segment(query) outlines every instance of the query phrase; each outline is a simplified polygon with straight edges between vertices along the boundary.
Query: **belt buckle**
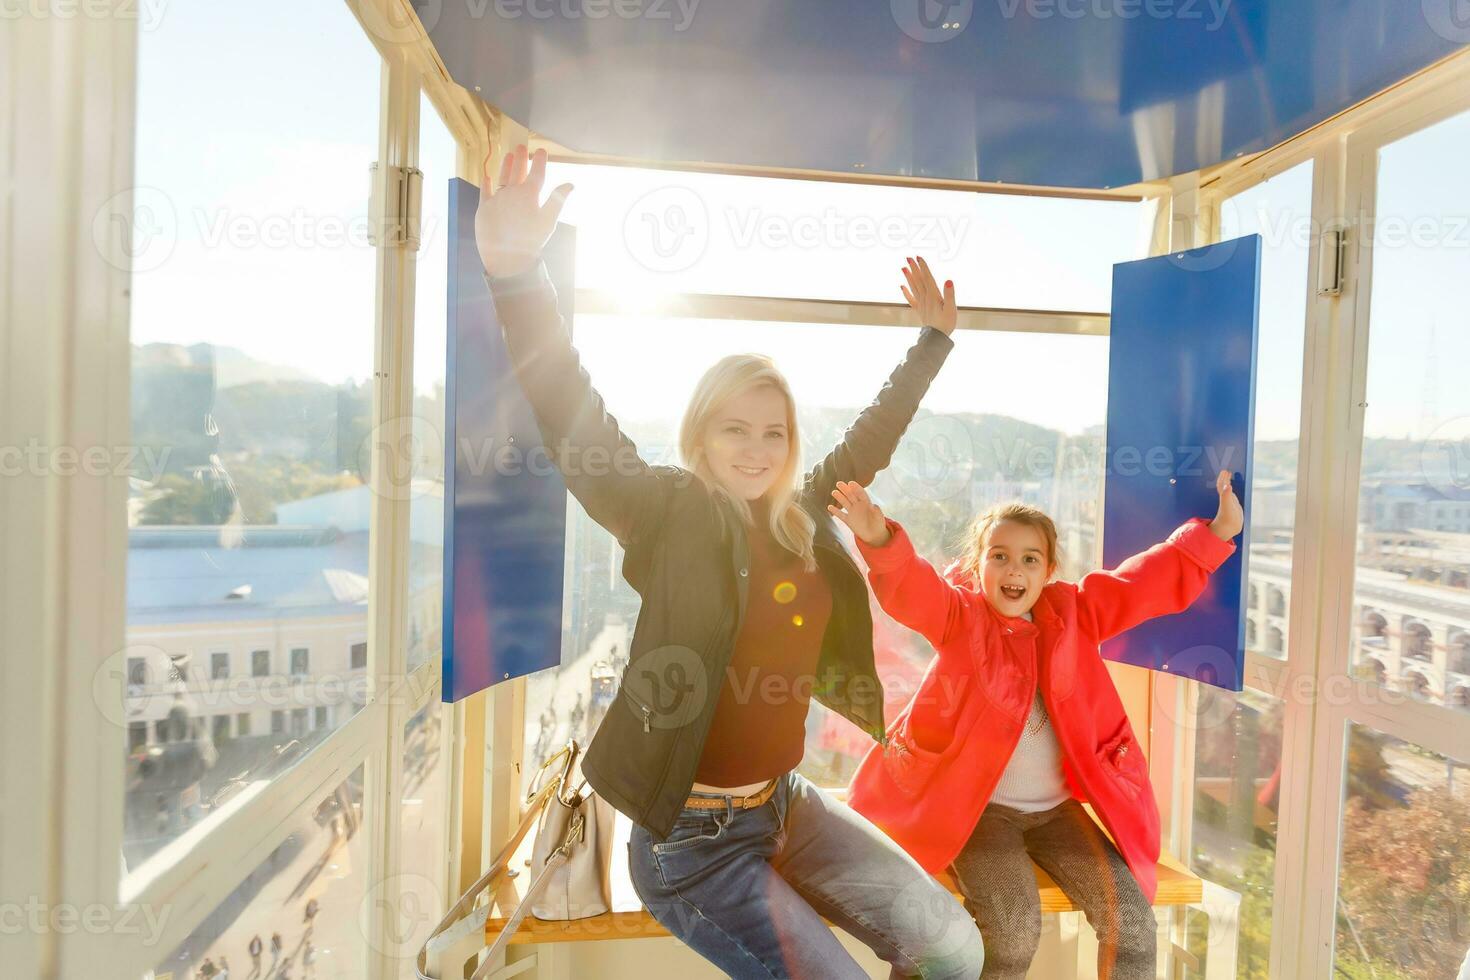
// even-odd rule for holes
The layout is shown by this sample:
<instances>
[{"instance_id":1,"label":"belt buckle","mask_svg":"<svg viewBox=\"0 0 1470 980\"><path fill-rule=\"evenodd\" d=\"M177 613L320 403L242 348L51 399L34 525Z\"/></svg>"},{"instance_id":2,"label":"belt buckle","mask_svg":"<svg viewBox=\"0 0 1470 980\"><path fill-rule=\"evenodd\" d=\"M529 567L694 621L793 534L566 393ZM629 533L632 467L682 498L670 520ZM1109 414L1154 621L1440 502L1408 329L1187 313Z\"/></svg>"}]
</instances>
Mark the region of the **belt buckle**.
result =
<instances>
[{"instance_id":1,"label":"belt buckle","mask_svg":"<svg viewBox=\"0 0 1470 980\"><path fill-rule=\"evenodd\" d=\"M774 790L777 780L773 778L766 786L754 793L739 797L728 797L737 808L744 809L751 809L762 805ZM706 797L691 795L685 801L686 808L707 809L719 809L724 807L724 798L716 797Z\"/></svg>"},{"instance_id":2,"label":"belt buckle","mask_svg":"<svg viewBox=\"0 0 1470 980\"><path fill-rule=\"evenodd\" d=\"M764 787L753 794L748 795L742 799L742 809L748 809L755 808L763 804L764 800L774 787L775 779L774 779Z\"/></svg>"}]
</instances>

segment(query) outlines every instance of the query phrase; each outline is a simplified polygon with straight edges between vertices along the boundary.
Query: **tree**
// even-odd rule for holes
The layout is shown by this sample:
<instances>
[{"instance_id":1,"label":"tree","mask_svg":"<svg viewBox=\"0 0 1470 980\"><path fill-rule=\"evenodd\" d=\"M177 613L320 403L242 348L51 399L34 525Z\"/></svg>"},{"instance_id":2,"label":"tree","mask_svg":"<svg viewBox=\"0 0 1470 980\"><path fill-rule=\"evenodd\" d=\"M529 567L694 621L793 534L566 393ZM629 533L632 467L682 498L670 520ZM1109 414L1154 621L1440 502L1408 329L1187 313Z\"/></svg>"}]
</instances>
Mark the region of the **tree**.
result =
<instances>
[{"instance_id":1,"label":"tree","mask_svg":"<svg viewBox=\"0 0 1470 980\"><path fill-rule=\"evenodd\" d=\"M1416 789L1404 805L1374 806L1360 797L1350 797L1345 810L1335 958L1347 970L1364 970L1344 976L1409 977L1453 977L1470 945L1470 850L1462 847L1465 828L1470 826L1470 798L1453 796L1443 787Z\"/></svg>"}]
</instances>

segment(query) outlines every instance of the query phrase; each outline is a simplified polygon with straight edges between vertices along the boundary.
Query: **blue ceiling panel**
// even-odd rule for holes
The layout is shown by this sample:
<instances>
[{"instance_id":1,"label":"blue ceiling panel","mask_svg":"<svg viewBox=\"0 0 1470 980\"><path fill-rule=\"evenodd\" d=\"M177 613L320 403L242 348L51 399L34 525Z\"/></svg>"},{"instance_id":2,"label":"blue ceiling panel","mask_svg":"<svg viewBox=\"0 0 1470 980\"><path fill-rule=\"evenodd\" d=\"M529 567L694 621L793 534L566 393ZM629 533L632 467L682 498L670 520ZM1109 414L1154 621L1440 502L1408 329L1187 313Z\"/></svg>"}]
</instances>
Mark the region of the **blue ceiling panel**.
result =
<instances>
[{"instance_id":1,"label":"blue ceiling panel","mask_svg":"<svg viewBox=\"0 0 1470 980\"><path fill-rule=\"evenodd\" d=\"M649 159L1090 188L1114 187L1187 172L1277 144L1470 43L1460 0L770 0L412 0L454 79L536 131L576 151Z\"/></svg>"}]
</instances>

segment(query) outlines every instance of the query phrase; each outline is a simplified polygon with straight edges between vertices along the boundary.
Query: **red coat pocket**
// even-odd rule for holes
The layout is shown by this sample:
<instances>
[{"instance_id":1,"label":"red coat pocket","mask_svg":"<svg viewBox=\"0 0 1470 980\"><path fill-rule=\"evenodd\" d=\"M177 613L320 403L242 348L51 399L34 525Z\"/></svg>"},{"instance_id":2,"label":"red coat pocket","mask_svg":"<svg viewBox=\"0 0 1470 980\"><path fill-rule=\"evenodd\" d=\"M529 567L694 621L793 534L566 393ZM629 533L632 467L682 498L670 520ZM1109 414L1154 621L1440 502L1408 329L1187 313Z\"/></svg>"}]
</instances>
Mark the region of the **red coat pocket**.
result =
<instances>
[{"instance_id":1,"label":"red coat pocket","mask_svg":"<svg viewBox=\"0 0 1470 980\"><path fill-rule=\"evenodd\" d=\"M1149 784L1147 762L1141 749L1126 722L1121 730L1098 748L1098 757L1104 770L1113 776L1114 780L1130 797L1137 798Z\"/></svg>"},{"instance_id":2,"label":"red coat pocket","mask_svg":"<svg viewBox=\"0 0 1470 980\"><path fill-rule=\"evenodd\" d=\"M920 795L936 773L944 753L923 749L908 733L904 720L893 731L883 752L883 764L892 781L902 792L911 797Z\"/></svg>"}]
</instances>

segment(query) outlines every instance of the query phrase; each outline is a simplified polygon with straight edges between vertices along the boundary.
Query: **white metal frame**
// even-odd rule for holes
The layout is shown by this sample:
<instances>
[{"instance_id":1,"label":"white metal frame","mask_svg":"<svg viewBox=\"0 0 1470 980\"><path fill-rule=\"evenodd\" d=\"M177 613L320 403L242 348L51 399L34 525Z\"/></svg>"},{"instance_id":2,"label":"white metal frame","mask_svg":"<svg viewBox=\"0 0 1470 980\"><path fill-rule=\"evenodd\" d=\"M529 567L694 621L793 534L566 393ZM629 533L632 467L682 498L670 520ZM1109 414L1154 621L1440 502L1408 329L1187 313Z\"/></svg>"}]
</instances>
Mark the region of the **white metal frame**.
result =
<instances>
[{"instance_id":1,"label":"white metal frame","mask_svg":"<svg viewBox=\"0 0 1470 980\"><path fill-rule=\"evenodd\" d=\"M382 486L392 436L411 407L413 254L402 244L378 247L373 418L381 437L373 447L368 670L372 680L368 703L298 764L246 801L174 864L124 878L121 866L124 731L89 706L121 692L122 674L106 669L125 642L126 480L117 474L93 477L38 473L0 480L0 508L7 544L0 562L0 614L7 650L0 717L6 745L32 747L0 759L4 822L0 843L6 902L26 900L46 908L113 909L114 922L146 906L168 917L156 942L146 947L125 929L21 929L4 937L6 970L32 976L144 976L286 837L292 824L359 766L364 766L364 829L371 856L363 888L370 891L397 873L403 723L439 697L437 658L405 677L408 505ZM137 18L120 2L79 16L23 16L0 21L0 70L10 82L0 103L0 141L26 194L0 194L0 296L7 314L0 320L0 438L2 445L127 446L129 437L128 259L122 241L97 235L114 217L130 228ZM354 0L349 6L383 57L378 160L386 166L412 167L416 154L420 84L443 106L462 147L478 140L463 94L450 92L442 67L425 61L426 46L376 29L403 0ZM370 978L398 976L399 959L363 940ZM367 907L375 935L395 908L381 903ZM447 783L453 772L446 761L438 774Z\"/></svg>"},{"instance_id":2,"label":"white metal frame","mask_svg":"<svg viewBox=\"0 0 1470 980\"><path fill-rule=\"evenodd\" d=\"M0 73L6 78L0 100L0 135L14 183L0 195L0 228L6 245L0 252L0 446L24 446L31 437L48 447L124 446L128 406L126 277L119 272L119 243L105 234L94 241L93 217L132 179L132 131L112 122L132 118L133 47L130 26L104 18L6 18L0 25ZM0 521L6 545L0 552L0 626L5 632L0 724L8 751L0 765L0 871L5 875L7 914L23 901L46 908L114 908L121 828L122 754L126 733L120 726L101 725L91 688L108 651L120 648L123 596L117 571L125 550L124 481L114 474L63 476L48 467L0 479ZM107 936L26 927L3 938L6 970L29 975L106 975ZM98 795L118 800L118 826L97 828L93 820Z\"/></svg>"},{"instance_id":3,"label":"white metal frame","mask_svg":"<svg viewBox=\"0 0 1470 980\"><path fill-rule=\"evenodd\" d=\"M1313 163L1312 213L1314 230L1346 226L1350 243L1346 279L1340 296L1317 294L1320 234L1314 234L1309 254L1298 473L1289 634L1285 661L1252 653L1248 659L1246 687L1283 700L1285 708L1273 907L1271 977L1328 979L1331 975L1348 723L1364 724L1446 755L1464 758L1470 741L1470 715L1406 699L1390 704L1365 682L1353 682L1344 705L1319 695L1330 682L1350 677L1351 622L1371 286L1371 250L1362 243L1362 225L1373 226L1378 147L1470 109L1470 56L1462 52L1316 130L1256 158L1224 169L1206 188L1208 206L1216 210L1225 199L1310 159ZM1191 792L1191 774L1181 774L1180 794Z\"/></svg>"},{"instance_id":4,"label":"white metal frame","mask_svg":"<svg viewBox=\"0 0 1470 980\"><path fill-rule=\"evenodd\" d=\"M1372 268L1371 228L1377 201L1378 149L1447 118L1470 111L1470 90L1448 86L1405 101L1394 112L1382 114L1345 137L1343 145L1344 194L1355 274L1353 288L1344 292L1340 335L1344 343L1336 377L1351 379L1330 393L1346 422L1341 453L1327 474L1328 535L1322 546L1327 557L1323 596L1319 677L1349 677L1358 503L1370 331ZM1308 835L1313 842L1303 898L1317 885L1318 904L1303 903L1302 938L1296 963L1302 975L1325 977L1331 974L1348 727L1360 723L1449 757L1470 759L1470 716L1445 706L1379 697L1372 685L1356 682L1353 696L1340 705L1324 699L1319 705L1312 752L1318 763L1313 782L1320 789L1309 814Z\"/></svg>"}]
</instances>

